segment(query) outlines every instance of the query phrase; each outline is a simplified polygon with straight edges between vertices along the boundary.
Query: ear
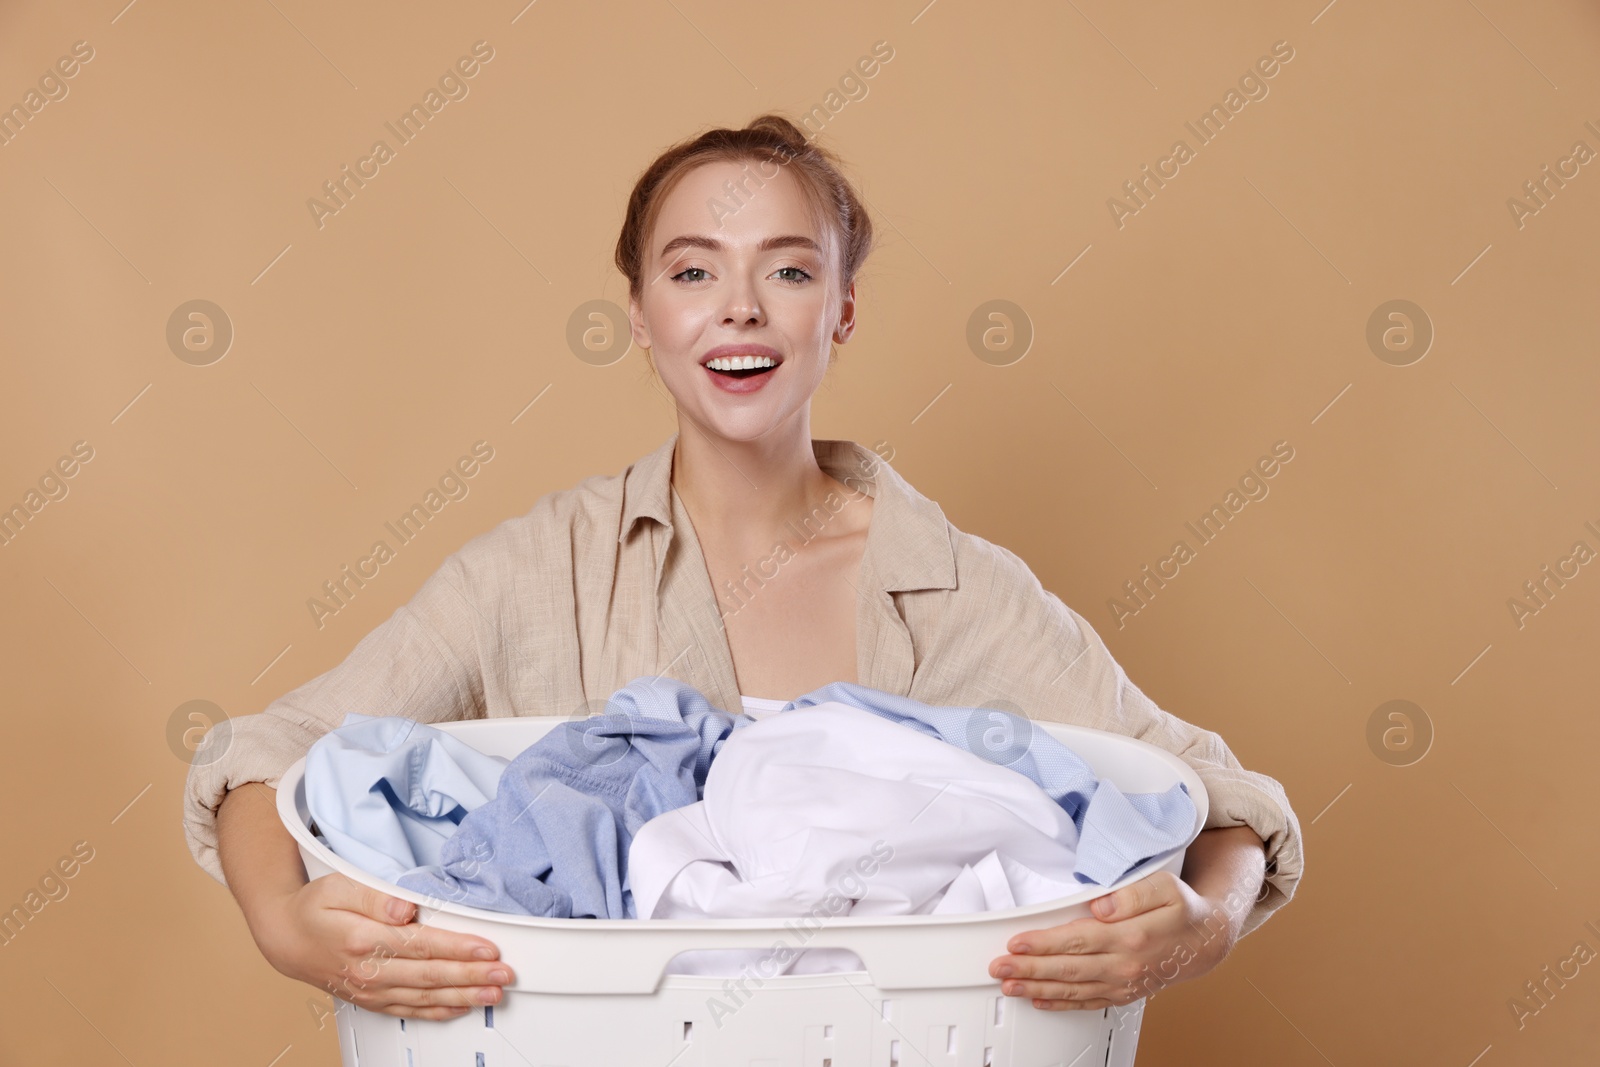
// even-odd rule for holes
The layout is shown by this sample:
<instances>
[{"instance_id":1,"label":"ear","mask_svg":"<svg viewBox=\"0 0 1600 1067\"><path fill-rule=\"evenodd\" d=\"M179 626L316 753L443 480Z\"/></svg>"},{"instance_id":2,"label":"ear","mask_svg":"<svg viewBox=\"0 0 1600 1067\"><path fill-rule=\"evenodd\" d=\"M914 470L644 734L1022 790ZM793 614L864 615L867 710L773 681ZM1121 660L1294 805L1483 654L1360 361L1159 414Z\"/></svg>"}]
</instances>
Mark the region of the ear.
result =
<instances>
[{"instance_id":1,"label":"ear","mask_svg":"<svg viewBox=\"0 0 1600 1067\"><path fill-rule=\"evenodd\" d=\"M833 339L836 343L845 344L852 335L855 324L855 285L853 281L846 291L841 302L841 306L839 323L833 334Z\"/></svg>"},{"instance_id":2,"label":"ear","mask_svg":"<svg viewBox=\"0 0 1600 1067\"><path fill-rule=\"evenodd\" d=\"M649 333L643 319L642 308L639 300L630 295L628 309L629 328L634 344L640 348L647 350L652 347Z\"/></svg>"}]
</instances>

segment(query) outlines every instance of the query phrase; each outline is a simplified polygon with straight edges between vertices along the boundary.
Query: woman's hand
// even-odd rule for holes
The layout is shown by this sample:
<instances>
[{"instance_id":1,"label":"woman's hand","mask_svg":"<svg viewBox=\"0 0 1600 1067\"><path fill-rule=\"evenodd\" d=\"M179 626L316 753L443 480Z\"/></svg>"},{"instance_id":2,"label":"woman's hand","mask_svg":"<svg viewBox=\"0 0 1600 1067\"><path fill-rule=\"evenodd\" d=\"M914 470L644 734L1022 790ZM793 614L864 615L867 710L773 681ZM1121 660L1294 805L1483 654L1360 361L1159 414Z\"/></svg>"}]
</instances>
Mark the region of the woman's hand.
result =
<instances>
[{"instance_id":1,"label":"woman's hand","mask_svg":"<svg viewBox=\"0 0 1600 1067\"><path fill-rule=\"evenodd\" d=\"M1246 826L1203 831L1189 849L1183 871L1189 882L1163 870L1091 902L1093 917L1075 920L1056 927L1019 933L1008 942L1008 953L991 962L990 975L1002 980L1002 994L1031 997L1036 1008L1055 1010L1095 1010L1124 1005L1168 986L1202 976L1218 965L1233 947L1262 882L1264 860L1261 839Z\"/></svg>"},{"instance_id":2,"label":"woman's hand","mask_svg":"<svg viewBox=\"0 0 1600 1067\"><path fill-rule=\"evenodd\" d=\"M1002 993L1033 998L1034 1007L1058 1010L1084 1009L1097 1011L1113 1005L1124 1005L1166 986L1205 974L1222 961L1236 938L1237 923L1228 919L1220 903L1211 903L1170 872L1159 872L1090 903L1095 917L1075 920L1057 927L1019 933L1008 943L1009 954L992 961L990 975L1002 979Z\"/></svg>"},{"instance_id":3,"label":"woman's hand","mask_svg":"<svg viewBox=\"0 0 1600 1067\"><path fill-rule=\"evenodd\" d=\"M498 947L483 938L413 923L415 905L333 873L303 884L299 889L262 903L252 931L264 956L280 973L323 989L362 1008L406 1018L437 1020L455 1018L480 1006L501 1001L503 985L515 979L508 966L498 961Z\"/></svg>"}]
</instances>

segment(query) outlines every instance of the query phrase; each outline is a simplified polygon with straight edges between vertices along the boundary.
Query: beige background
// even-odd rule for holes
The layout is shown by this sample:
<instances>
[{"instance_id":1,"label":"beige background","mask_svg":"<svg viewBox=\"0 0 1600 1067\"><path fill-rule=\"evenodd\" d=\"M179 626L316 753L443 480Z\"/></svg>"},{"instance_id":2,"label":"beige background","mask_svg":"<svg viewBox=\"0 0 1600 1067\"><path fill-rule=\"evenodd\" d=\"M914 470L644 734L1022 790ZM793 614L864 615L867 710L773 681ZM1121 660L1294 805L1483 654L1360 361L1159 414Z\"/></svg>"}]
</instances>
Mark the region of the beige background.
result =
<instances>
[{"instance_id":1,"label":"beige background","mask_svg":"<svg viewBox=\"0 0 1600 1067\"><path fill-rule=\"evenodd\" d=\"M317 1029L314 990L278 975L258 954L231 898L190 861L178 819L186 759L170 728L188 700L244 715L337 662L469 537L590 474L616 472L673 431L672 409L635 350L604 368L576 358L564 338L574 308L626 295L610 260L628 189L656 151L707 126L816 107L881 39L895 54L820 130L859 180L883 237L861 284L861 325L814 404L814 435L890 443L894 465L960 527L1011 548L1100 630L1133 679L1169 710L1222 732L1245 763L1281 779L1301 816L1309 864L1298 897L1212 975L1153 1001L1139 1064L1558 1064L1594 1062L1600 1025L1600 963L1584 967L1518 1028L1507 1001L1600 928L1595 694L1600 565L1587 565L1519 629L1506 602L1581 540L1600 551L1595 297L1600 163L1589 163L1519 228L1506 202L1582 141L1600 151L1600 13L1579 0L1189 4L731 3L348 5L111 1L0 6L0 105L17 102L81 39L94 55L1 151L0 506L11 507L79 440L94 454L0 554L6 730L0 804L9 813L0 901L9 910L80 840L94 857L0 954L0 1060L7 1064L337 1064L332 1026ZM305 603L479 439L496 449L470 489L320 630ZM495 50L468 87L319 230L306 204L480 39ZM1280 439L1295 455L1223 533L1119 629L1107 604ZM1368 317L1395 298L1420 305L1437 334L1421 361L1395 367L1368 349ZM215 301L236 330L224 359L192 366L168 349L167 319L192 299ZM1024 359L996 367L967 347L968 317L995 298L1020 306L1035 333ZM1295 54L1210 145L1185 130L1280 40ZM1418 704L1435 736L1420 762L1370 746L1368 717L1395 698ZM1119 229L1106 202L1182 136L1196 157Z\"/></svg>"}]
</instances>

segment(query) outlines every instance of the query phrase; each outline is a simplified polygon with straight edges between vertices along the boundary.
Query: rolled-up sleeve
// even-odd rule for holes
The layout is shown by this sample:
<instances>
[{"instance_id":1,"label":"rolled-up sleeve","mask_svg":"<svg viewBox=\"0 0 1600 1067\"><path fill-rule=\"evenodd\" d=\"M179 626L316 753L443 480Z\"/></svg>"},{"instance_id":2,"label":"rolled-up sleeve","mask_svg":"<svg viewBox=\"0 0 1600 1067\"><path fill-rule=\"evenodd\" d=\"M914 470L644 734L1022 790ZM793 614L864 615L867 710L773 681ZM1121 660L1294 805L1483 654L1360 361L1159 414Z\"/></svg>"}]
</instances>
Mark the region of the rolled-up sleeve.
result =
<instances>
[{"instance_id":1,"label":"rolled-up sleeve","mask_svg":"<svg viewBox=\"0 0 1600 1067\"><path fill-rule=\"evenodd\" d=\"M1209 804L1206 829L1248 825L1265 843L1266 885L1243 922L1242 932L1250 933L1292 897L1304 867L1299 823L1281 784L1268 775L1245 769L1219 734L1190 723L1162 709L1129 679L1091 624L1042 585L1021 559L1005 548L952 529L957 552L961 604L947 604L940 610L933 601L924 610L963 620L957 635L938 642L944 650L931 649L926 662L934 672L947 674L940 687L962 691L963 700L1005 696L1032 717L1080 725L1131 736L1175 754L1193 768L1206 788Z\"/></svg>"},{"instance_id":2,"label":"rolled-up sleeve","mask_svg":"<svg viewBox=\"0 0 1600 1067\"><path fill-rule=\"evenodd\" d=\"M210 727L192 758L185 789L183 825L189 850L201 868L226 887L217 846L216 813L227 791L255 781L275 787L280 777L320 737L342 723L347 712L405 716L429 723L479 717L483 705L482 674L477 662L475 616L482 613L459 552L449 557L408 602L363 638L340 664L272 701L259 713L230 718Z\"/></svg>"}]
</instances>

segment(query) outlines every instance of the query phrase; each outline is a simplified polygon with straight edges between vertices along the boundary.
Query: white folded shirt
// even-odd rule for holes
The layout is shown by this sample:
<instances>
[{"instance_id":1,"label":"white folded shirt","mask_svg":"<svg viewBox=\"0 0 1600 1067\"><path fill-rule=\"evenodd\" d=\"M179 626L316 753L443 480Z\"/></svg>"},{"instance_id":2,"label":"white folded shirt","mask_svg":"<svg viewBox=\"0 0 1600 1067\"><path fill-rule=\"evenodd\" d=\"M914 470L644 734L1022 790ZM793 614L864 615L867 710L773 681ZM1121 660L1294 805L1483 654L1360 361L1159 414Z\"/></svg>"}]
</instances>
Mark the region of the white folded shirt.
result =
<instances>
[{"instance_id":1,"label":"white folded shirt","mask_svg":"<svg viewBox=\"0 0 1600 1067\"><path fill-rule=\"evenodd\" d=\"M1073 876L1077 830L1068 814L1028 777L937 738L843 703L828 702L771 716L731 734L712 762L701 801L652 818L639 829L629 851L628 876L639 919L760 917L826 920L843 915L958 914L1000 909L1057 899L1085 889ZM679 956L668 973L735 974L764 950L708 950ZM778 974L859 969L860 963L846 950L813 949L797 953Z\"/></svg>"}]
</instances>

